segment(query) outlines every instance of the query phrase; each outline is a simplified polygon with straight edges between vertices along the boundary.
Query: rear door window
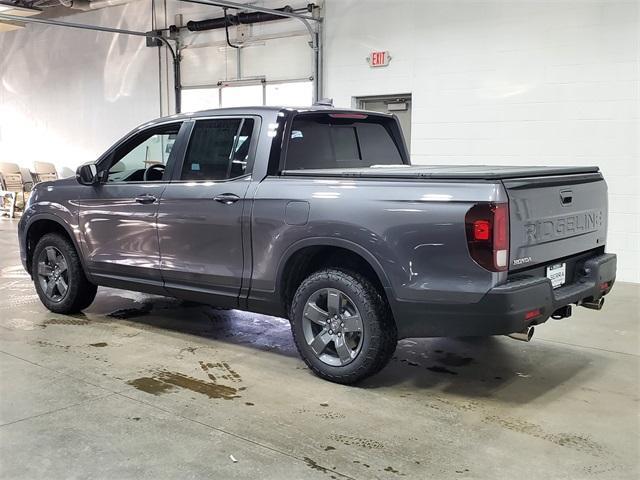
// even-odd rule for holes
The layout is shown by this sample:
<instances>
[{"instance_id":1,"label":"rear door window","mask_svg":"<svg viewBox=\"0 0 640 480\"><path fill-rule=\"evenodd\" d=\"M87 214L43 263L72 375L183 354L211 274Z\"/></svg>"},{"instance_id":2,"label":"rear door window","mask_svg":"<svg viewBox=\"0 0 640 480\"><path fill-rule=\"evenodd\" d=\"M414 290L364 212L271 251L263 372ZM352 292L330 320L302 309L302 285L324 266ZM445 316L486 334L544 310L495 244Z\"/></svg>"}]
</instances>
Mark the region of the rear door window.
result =
<instances>
[{"instance_id":1,"label":"rear door window","mask_svg":"<svg viewBox=\"0 0 640 480\"><path fill-rule=\"evenodd\" d=\"M223 119L198 120L193 130L183 165L180 180L226 180L242 176L247 173L247 165L255 121L251 118L226 118Z\"/></svg>"},{"instance_id":2,"label":"rear door window","mask_svg":"<svg viewBox=\"0 0 640 480\"><path fill-rule=\"evenodd\" d=\"M293 121L287 152L285 170L308 169L363 168L379 165L397 165L404 164L393 129L395 123L393 119L362 114L353 115L341 114L316 113L299 115Z\"/></svg>"}]
</instances>

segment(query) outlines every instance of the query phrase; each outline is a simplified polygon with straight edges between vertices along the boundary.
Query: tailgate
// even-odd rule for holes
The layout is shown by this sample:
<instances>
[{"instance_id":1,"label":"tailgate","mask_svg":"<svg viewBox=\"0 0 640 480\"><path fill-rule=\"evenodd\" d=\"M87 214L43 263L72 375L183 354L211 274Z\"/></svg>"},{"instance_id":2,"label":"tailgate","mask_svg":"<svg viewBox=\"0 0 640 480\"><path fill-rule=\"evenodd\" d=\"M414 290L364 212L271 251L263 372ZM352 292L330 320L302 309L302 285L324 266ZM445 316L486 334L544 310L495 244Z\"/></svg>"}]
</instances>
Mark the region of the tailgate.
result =
<instances>
[{"instance_id":1,"label":"tailgate","mask_svg":"<svg viewBox=\"0 0 640 480\"><path fill-rule=\"evenodd\" d=\"M549 262L603 246L606 240L607 216L607 186L600 172L584 174L523 178L502 181L509 197L510 213L510 270L516 270Z\"/></svg>"}]
</instances>

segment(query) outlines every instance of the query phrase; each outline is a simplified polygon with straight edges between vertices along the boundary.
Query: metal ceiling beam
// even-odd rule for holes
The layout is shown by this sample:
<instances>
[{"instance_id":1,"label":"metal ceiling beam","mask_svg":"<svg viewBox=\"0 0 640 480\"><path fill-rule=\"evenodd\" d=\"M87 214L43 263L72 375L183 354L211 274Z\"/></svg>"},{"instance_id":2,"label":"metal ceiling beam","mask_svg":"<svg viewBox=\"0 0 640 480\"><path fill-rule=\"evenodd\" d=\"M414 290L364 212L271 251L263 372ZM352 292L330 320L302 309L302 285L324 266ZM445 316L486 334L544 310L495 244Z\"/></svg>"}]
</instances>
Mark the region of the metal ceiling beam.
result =
<instances>
[{"instance_id":1,"label":"metal ceiling beam","mask_svg":"<svg viewBox=\"0 0 640 480\"><path fill-rule=\"evenodd\" d=\"M150 38L156 39L164 44L171 54L173 62L174 72L174 84L176 113L180 113L181 106L180 63L180 58L167 39L153 32L144 32L94 25L82 24L56 20L44 19L29 17L22 17L4 14L0 13L0 21L5 20L15 22L40 24L70 28L103 32Z\"/></svg>"},{"instance_id":2,"label":"metal ceiling beam","mask_svg":"<svg viewBox=\"0 0 640 480\"><path fill-rule=\"evenodd\" d=\"M59 26L73 28L98 31L123 34L137 36L155 38L159 37L155 33L134 31L109 27L105 27L94 25L80 24L48 19L22 17L4 14L0 13L0 20L17 21L25 23L34 23Z\"/></svg>"},{"instance_id":3,"label":"metal ceiling beam","mask_svg":"<svg viewBox=\"0 0 640 480\"><path fill-rule=\"evenodd\" d=\"M224 0L178 0L187 3L193 3L211 6L266 13L280 16L286 18L291 18L296 19L302 22L307 30L311 40L309 43L313 51L313 78L314 86L313 97L314 103L322 98L322 51L320 30L322 23L322 19L314 17L310 15L306 15L247 4ZM316 22L316 30L311 26L310 21Z\"/></svg>"}]
</instances>

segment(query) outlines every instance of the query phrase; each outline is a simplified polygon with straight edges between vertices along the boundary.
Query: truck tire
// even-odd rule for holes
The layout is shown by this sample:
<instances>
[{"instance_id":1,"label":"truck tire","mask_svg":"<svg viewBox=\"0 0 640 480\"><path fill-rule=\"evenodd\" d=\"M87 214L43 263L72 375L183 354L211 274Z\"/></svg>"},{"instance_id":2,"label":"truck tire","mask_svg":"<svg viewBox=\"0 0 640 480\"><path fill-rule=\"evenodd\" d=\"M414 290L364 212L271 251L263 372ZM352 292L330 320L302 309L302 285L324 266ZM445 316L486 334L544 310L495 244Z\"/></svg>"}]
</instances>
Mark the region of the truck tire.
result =
<instances>
[{"instance_id":1,"label":"truck tire","mask_svg":"<svg viewBox=\"0 0 640 480\"><path fill-rule=\"evenodd\" d=\"M77 313L86 308L93 302L97 291L97 286L89 282L84 273L82 265L74 246L67 238L57 233L50 233L43 236L38 242L34 250L32 261L32 276L38 296L44 305L53 313L68 314Z\"/></svg>"},{"instance_id":2,"label":"truck tire","mask_svg":"<svg viewBox=\"0 0 640 480\"><path fill-rule=\"evenodd\" d=\"M333 382L344 384L353 384L378 372L387 364L396 348L397 332L388 304L370 281L357 273L331 268L313 273L301 283L293 298L290 314L293 336L300 355L311 370L320 377Z\"/></svg>"}]
</instances>

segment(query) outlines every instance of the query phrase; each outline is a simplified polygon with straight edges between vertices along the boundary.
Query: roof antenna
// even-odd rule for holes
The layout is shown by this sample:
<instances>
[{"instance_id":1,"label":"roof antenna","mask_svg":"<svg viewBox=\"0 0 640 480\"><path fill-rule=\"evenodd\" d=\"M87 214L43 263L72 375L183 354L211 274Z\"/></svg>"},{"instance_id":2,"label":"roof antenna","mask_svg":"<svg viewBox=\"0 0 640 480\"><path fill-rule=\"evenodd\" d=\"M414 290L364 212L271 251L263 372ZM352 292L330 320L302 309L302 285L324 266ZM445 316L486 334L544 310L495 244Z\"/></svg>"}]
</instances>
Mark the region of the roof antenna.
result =
<instances>
[{"instance_id":1,"label":"roof antenna","mask_svg":"<svg viewBox=\"0 0 640 480\"><path fill-rule=\"evenodd\" d=\"M313 103L313 106L318 106L333 107L333 99L331 98L323 98Z\"/></svg>"}]
</instances>

